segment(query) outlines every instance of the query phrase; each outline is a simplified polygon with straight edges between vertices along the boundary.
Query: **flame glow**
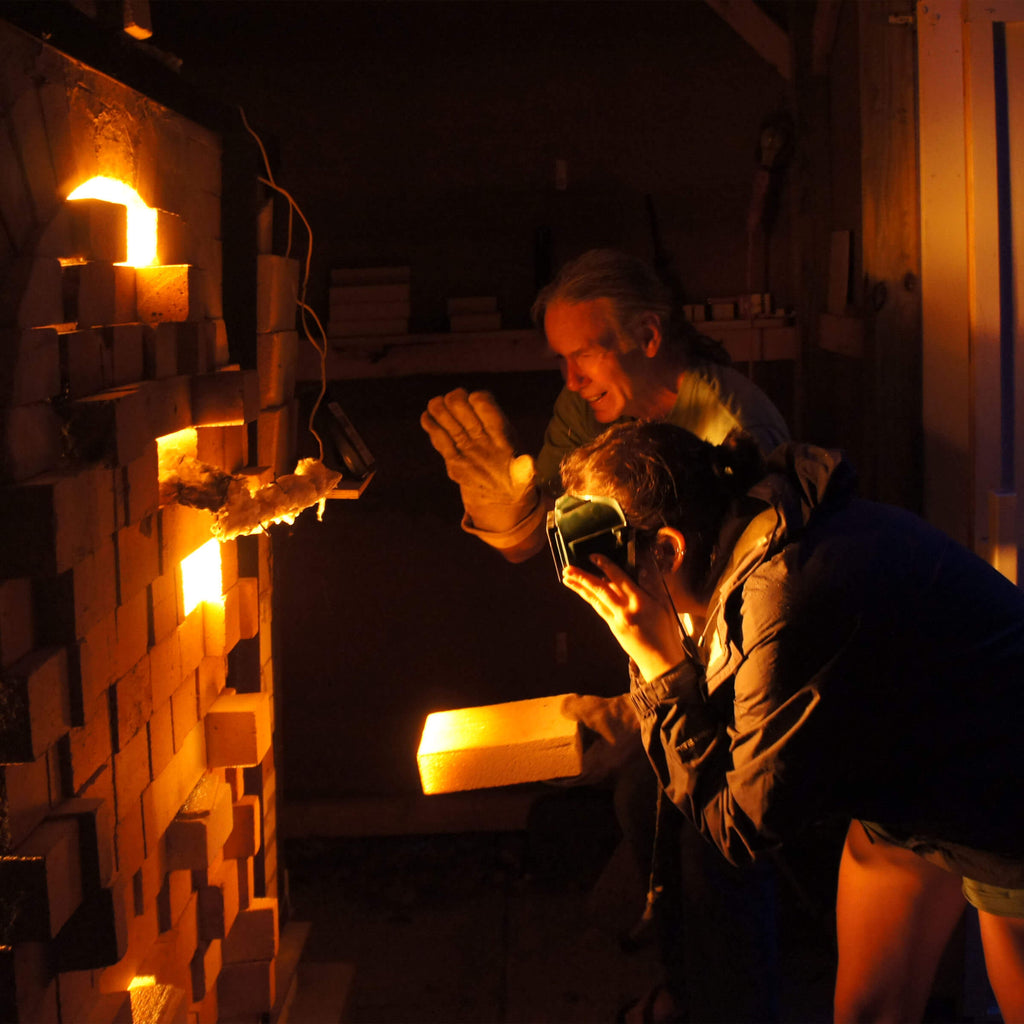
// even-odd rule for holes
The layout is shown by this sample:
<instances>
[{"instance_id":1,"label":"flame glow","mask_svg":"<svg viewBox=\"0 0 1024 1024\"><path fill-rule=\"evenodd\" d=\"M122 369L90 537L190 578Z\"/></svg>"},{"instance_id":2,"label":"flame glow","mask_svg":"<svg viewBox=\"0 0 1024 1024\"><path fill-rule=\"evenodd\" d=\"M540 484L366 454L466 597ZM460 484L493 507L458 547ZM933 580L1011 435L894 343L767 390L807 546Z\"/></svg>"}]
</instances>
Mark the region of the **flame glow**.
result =
<instances>
[{"instance_id":1,"label":"flame glow","mask_svg":"<svg viewBox=\"0 0 1024 1024\"><path fill-rule=\"evenodd\" d=\"M176 467L179 460L184 457L193 459L197 458L198 435L195 427L188 427L174 433L156 438L158 451L159 473L161 479L170 474Z\"/></svg>"},{"instance_id":2,"label":"flame glow","mask_svg":"<svg viewBox=\"0 0 1024 1024\"><path fill-rule=\"evenodd\" d=\"M98 176L77 187L68 196L68 200L95 199L125 205L127 214L127 259L123 265L138 267L154 265L157 259L157 211L147 206L135 190L129 186L113 178Z\"/></svg>"},{"instance_id":3,"label":"flame glow","mask_svg":"<svg viewBox=\"0 0 1024 1024\"><path fill-rule=\"evenodd\" d=\"M169 985L159 984L155 976L136 976L129 985L131 1020L137 1024L154 1024L171 1019L174 1012L174 1003L180 1002L180 991Z\"/></svg>"},{"instance_id":4,"label":"flame glow","mask_svg":"<svg viewBox=\"0 0 1024 1024\"><path fill-rule=\"evenodd\" d=\"M212 539L181 561L184 614L189 615L201 602L219 600L223 592L220 543L216 539Z\"/></svg>"}]
</instances>

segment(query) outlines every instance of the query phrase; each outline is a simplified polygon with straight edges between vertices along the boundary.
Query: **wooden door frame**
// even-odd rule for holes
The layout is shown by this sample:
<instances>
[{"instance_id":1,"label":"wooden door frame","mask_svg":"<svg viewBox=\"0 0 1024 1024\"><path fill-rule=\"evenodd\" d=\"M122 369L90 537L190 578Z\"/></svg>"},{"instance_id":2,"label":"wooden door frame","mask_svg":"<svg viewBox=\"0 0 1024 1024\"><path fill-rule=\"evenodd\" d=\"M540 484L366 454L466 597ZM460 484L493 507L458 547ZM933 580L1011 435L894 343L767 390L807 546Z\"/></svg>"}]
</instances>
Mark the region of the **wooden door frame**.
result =
<instances>
[{"instance_id":1,"label":"wooden door frame","mask_svg":"<svg viewBox=\"0 0 1024 1024\"><path fill-rule=\"evenodd\" d=\"M1007 489L1000 473L999 250L995 147L995 94L993 86L993 22L1024 22L1024 0L929 0L917 4L923 356L922 375L922 413L924 433L924 512L929 519L1016 578L1017 538L1024 536L1014 489ZM1016 428L1015 480L1024 480L1024 432ZM1017 373L1016 407L1024 413L1024 393ZM1020 352L1016 364L1024 368L1024 352ZM1013 44L1024 51L1024 40Z\"/></svg>"}]
</instances>

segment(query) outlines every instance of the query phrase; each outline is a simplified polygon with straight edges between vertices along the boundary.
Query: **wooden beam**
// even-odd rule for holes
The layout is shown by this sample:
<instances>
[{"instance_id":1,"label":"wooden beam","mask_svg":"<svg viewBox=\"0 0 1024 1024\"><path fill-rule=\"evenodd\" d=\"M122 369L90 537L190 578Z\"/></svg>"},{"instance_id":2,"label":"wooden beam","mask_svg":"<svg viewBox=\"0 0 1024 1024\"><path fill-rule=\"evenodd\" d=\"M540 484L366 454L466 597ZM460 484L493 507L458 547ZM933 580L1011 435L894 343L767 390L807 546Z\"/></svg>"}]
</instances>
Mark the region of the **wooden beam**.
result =
<instances>
[{"instance_id":1,"label":"wooden beam","mask_svg":"<svg viewBox=\"0 0 1024 1024\"><path fill-rule=\"evenodd\" d=\"M784 80L792 81L792 67L790 46L788 34L782 29L752 0L706 0L709 6L733 28L762 58L775 67Z\"/></svg>"},{"instance_id":2,"label":"wooden beam","mask_svg":"<svg viewBox=\"0 0 1024 1024\"><path fill-rule=\"evenodd\" d=\"M921 507L921 357L922 339L921 312L922 274L920 246L920 199L917 148L915 82L915 31L913 22L898 19L914 12L908 0L866 0L856 5L860 46L862 254L866 319L865 350L872 391L865 405L868 450L871 460L862 473L873 482L874 497L918 511ZM955 421L969 373L958 361L949 393L939 415ZM953 458L952 449L943 454Z\"/></svg>"},{"instance_id":3,"label":"wooden beam","mask_svg":"<svg viewBox=\"0 0 1024 1024\"><path fill-rule=\"evenodd\" d=\"M841 0L817 0L813 28L812 74L823 75L827 73L829 60L836 32Z\"/></svg>"}]
</instances>

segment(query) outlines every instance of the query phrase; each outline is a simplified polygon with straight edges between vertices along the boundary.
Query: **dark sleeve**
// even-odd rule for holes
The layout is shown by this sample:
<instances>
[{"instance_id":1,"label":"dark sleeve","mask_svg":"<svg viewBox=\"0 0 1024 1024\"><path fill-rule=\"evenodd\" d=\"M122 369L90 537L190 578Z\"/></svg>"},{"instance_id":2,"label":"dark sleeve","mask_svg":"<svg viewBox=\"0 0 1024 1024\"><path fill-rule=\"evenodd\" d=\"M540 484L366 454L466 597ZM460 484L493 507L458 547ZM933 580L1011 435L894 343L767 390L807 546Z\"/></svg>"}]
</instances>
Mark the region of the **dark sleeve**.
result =
<instances>
[{"instance_id":1,"label":"dark sleeve","mask_svg":"<svg viewBox=\"0 0 1024 1024\"><path fill-rule=\"evenodd\" d=\"M821 748L819 678L809 678L800 685L787 685L780 672L780 653L785 643L786 624L759 622L756 637L743 656L731 655L739 664L732 672L713 674L714 688L707 696L704 668L687 662L647 683L639 679L634 670L631 691L648 757L669 797L732 864L742 864L777 846L817 814L831 789L829 756Z\"/></svg>"}]
</instances>

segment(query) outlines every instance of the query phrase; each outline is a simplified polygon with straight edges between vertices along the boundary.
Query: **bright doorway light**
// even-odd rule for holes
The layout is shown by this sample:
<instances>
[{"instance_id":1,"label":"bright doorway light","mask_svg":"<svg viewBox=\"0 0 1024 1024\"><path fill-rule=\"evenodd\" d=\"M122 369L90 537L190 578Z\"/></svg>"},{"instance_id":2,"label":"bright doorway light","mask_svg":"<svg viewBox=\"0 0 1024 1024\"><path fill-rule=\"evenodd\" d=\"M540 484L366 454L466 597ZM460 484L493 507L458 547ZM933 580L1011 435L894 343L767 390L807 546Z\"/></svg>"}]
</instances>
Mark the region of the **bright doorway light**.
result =
<instances>
[{"instance_id":1,"label":"bright doorway light","mask_svg":"<svg viewBox=\"0 0 1024 1024\"><path fill-rule=\"evenodd\" d=\"M127 258L123 265L138 267L154 265L157 260L157 211L147 206L135 190L124 183L110 177L98 176L77 187L67 196L68 200L95 199L125 205L127 214Z\"/></svg>"}]
</instances>

